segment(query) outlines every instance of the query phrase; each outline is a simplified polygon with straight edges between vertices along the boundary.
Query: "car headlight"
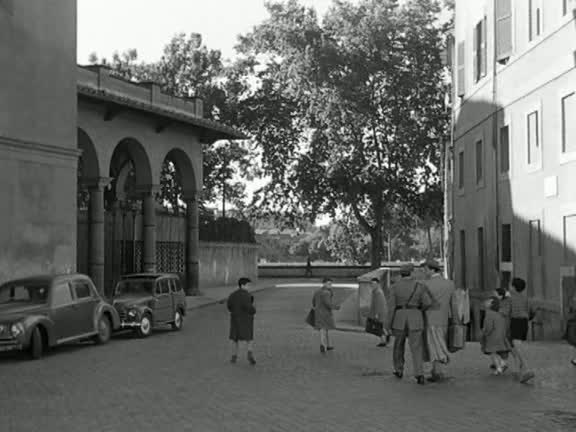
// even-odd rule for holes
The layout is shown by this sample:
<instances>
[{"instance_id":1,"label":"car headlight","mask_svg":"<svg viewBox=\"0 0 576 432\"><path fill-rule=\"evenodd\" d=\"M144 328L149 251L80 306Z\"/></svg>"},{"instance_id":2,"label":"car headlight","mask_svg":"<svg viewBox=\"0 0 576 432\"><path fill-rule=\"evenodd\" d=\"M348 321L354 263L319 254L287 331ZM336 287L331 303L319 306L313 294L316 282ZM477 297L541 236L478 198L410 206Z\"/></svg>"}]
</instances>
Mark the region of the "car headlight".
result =
<instances>
[{"instance_id":1,"label":"car headlight","mask_svg":"<svg viewBox=\"0 0 576 432\"><path fill-rule=\"evenodd\" d=\"M14 323L16 324L12 324L10 328L10 331L13 337L18 337L24 333L25 329L24 330L24 325L21 323Z\"/></svg>"},{"instance_id":2,"label":"car headlight","mask_svg":"<svg viewBox=\"0 0 576 432\"><path fill-rule=\"evenodd\" d=\"M129 310L127 315L131 318L135 318L138 314L136 310L134 309L130 310Z\"/></svg>"}]
</instances>

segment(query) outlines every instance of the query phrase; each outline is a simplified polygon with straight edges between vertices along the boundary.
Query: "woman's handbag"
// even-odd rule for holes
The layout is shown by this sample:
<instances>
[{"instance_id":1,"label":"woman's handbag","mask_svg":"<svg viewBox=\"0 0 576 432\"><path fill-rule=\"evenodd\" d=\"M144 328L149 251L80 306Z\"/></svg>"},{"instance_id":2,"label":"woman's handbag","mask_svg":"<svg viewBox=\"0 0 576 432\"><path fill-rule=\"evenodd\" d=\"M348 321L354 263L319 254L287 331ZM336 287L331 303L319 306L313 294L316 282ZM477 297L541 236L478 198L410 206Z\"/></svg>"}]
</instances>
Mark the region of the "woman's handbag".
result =
<instances>
[{"instance_id":1,"label":"woman's handbag","mask_svg":"<svg viewBox=\"0 0 576 432\"><path fill-rule=\"evenodd\" d=\"M368 317L366 321L365 331L370 334L380 337L384 334L383 325L383 323L373 318L369 317Z\"/></svg>"},{"instance_id":2,"label":"woman's handbag","mask_svg":"<svg viewBox=\"0 0 576 432\"><path fill-rule=\"evenodd\" d=\"M466 332L466 326L459 324L450 324L448 330L448 351L452 353L462 350L465 346Z\"/></svg>"},{"instance_id":3,"label":"woman's handbag","mask_svg":"<svg viewBox=\"0 0 576 432\"><path fill-rule=\"evenodd\" d=\"M568 320L566 324L566 328L564 336L564 339L571 345L576 347L576 317Z\"/></svg>"},{"instance_id":4,"label":"woman's handbag","mask_svg":"<svg viewBox=\"0 0 576 432\"><path fill-rule=\"evenodd\" d=\"M309 312L305 320L306 323L312 327L316 326L315 325L315 310L312 308Z\"/></svg>"}]
</instances>

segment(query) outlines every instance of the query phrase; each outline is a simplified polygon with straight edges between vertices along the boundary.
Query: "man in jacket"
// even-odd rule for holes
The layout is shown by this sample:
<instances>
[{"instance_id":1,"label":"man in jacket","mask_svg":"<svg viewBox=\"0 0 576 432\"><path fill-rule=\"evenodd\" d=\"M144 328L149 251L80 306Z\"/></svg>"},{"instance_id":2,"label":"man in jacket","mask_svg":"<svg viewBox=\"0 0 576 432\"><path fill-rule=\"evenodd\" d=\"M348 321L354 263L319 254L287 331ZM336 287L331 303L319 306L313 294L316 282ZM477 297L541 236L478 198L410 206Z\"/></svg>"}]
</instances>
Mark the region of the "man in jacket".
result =
<instances>
[{"instance_id":1,"label":"man in jacket","mask_svg":"<svg viewBox=\"0 0 576 432\"><path fill-rule=\"evenodd\" d=\"M247 278L243 277L238 280L238 289L231 294L227 301L227 307L230 313L230 329L229 338L233 344L233 354L231 358L231 363L236 363L238 356L239 346L239 342L245 342L247 346L247 357L250 364L255 365L256 363L253 354L253 337L254 317L256 310L253 304L254 299L247 289L251 281Z\"/></svg>"},{"instance_id":2,"label":"man in jacket","mask_svg":"<svg viewBox=\"0 0 576 432\"><path fill-rule=\"evenodd\" d=\"M401 279L391 286L389 302L389 316L387 328L391 329L395 338L393 352L394 374L400 380L403 376L406 339L408 339L412 354L414 374L418 384L425 384L423 373L423 339L424 319L423 314L426 309L432 305L432 300L426 287L412 278L413 266L412 264L401 267L400 272Z\"/></svg>"},{"instance_id":3,"label":"man in jacket","mask_svg":"<svg viewBox=\"0 0 576 432\"><path fill-rule=\"evenodd\" d=\"M424 264L425 271L429 277L425 282L434 301L433 306L425 312L426 318L426 332L425 339L427 343L425 351L427 353L425 360L432 363L431 377L427 380L433 382L445 380L445 366L449 361L449 352L447 346L447 341L449 321L452 319L456 320L458 316L457 306L455 295L455 287L453 282L444 278L441 273L441 266L434 260L427 260Z\"/></svg>"}]
</instances>

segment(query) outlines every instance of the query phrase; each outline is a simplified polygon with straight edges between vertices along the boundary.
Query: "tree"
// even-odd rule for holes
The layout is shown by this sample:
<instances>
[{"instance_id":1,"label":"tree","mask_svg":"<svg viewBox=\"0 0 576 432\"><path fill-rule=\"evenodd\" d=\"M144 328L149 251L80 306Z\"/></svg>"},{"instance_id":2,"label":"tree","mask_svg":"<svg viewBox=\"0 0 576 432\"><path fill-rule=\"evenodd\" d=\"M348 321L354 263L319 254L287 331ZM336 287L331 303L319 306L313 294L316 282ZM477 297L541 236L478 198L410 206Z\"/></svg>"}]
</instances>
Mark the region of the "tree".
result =
<instances>
[{"instance_id":1,"label":"tree","mask_svg":"<svg viewBox=\"0 0 576 432\"><path fill-rule=\"evenodd\" d=\"M356 4L341 0L336 0L320 26L314 10L303 7L295 0L267 5L270 17L241 39L240 52L253 58L266 58L259 73L260 89L250 101L259 118L266 118L273 128L264 125L252 132L262 147L264 170L271 175L272 182L256 196L258 206L287 210L298 217L306 216L312 220L319 214L336 214L337 210L351 212L371 240L371 262L373 267L380 266L385 218L395 206L409 208L418 197L439 182L438 171L441 144L447 134L448 116L444 109L445 84L441 56L443 45L443 29L437 22L440 6L433 0L411 0L400 6L396 0L363 0ZM263 92L268 103L256 103Z\"/></svg>"}]
</instances>

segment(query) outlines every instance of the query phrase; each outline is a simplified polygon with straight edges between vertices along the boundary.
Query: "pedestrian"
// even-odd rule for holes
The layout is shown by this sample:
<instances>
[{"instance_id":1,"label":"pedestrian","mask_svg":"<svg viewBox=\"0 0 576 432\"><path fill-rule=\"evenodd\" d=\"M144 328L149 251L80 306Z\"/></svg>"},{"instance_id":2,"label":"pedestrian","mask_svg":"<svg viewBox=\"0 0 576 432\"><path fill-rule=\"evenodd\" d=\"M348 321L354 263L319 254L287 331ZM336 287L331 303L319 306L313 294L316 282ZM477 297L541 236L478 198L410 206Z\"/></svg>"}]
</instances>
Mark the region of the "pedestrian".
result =
<instances>
[{"instance_id":1,"label":"pedestrian","mask_svg":"<svg viewBox=\"0 0 576 432\"><path fill-rule=\"evenodd\" d=\"M534 378L535 374L529 370L525 357L521 354L520 347L521 343L527 340L529 322L533 314L529 301L525 294L526 284L525 280L516 277L512 279L511 285L512 289L510 293L510 327L509 331L511 347L511 354L515 361L518 373L518 378L521 383L526 383Z\"/></svg>"},{"instance_id":2,"label":"pedestrian","mask_svg":"<svg viewBox=\"0 0 576 432\"><path fill-rule=\"evenodd\" d=\"M425 384L423 372L423 345L424 311L432 305L432 299L427 288L421 283L412 278L412 273L414 268L412 264L401 266L400 273L400 279L393 284L390 289L388 322L386 328L391 329L395 338L393 353L394 375L401 380L404 371L406 338L408 340L412 355L414 375L417 383L421 385Z\"/></svg>"},{"instance_id":3,"label":"pedestrian","mask_svg":"<svg viewBox=\"0 0 576 432\"><path fill-rule=\"evenodd\" d=\"M497 296L492 296L486 301L485 306L486 313L482 329L481 346L483 353L490 356L495 367L494 374L499 375L503 374L506 363L504 359L509 353L511 348L507 332L507 325L506 318L500 312L500 301Z\"/></svg>"},{"instance_id":4,"label":"pedestrian","mask_svg":"<svg viewBox=\"0 0 576 432\"><path fill-rule=\"evenodd\" d=\"M427 380L431 382L437 382L442 381L446 378L445 367L450 361L449 352L447 345L448 331L449 322L460 323L459 318L458 305L455 293L455 287L453 282L443 277L439 263L434 260L427 260L424 264L424 268L429 278L424 282L428 288L435 303L425 313L425 338L426 343L424 361L432 363L431 376Z\"/></svg>"},{"instance_id":5,"label":"pedestrian","mask_svg":"<svg viewBox=\"0 0 576 432\"><path fill-rule=\"evenodd\" d=\"M238 289L233 292L228 298L227 303L227 307L230 313L230 329L229 338L232 342L233 346L233 353L231 359L231 363L236 363L238 358L239 348L239 343L244 342L247 347L247 359L252 366L256 364L253 353L254 317L256 310L254 306L254 297L250 294L248 290L251 280L245 277L241 277L238 281Z\"/></svg>"},{"instance_id":6,"label":"pedestrian","mask_svg":"<svg viewBox=\"0 0 576 432\"><path fill-rule=\"evenodd\" d=\"M371 301L369 314L369 318L373 319L384 326L384 324L387 320L388 305L379 279L377 278L371 278ZM389 340L389 335L387 331L383 329L383 333L380 336L380 341L377 347L386 347Z\"/></svg>"},{"instance_id":7,"label":"pedestrian","mask_svg":"<svg viewBox=\"0 0 576 432\"><path fill-rule=\"evenodd\" d=\"M333 313L334 310L338 310L340 307L334 304L334 298L332 287L332 279L328 278L324 278L321 288L316 291L313 296L312 304L314 311L314 328L319 331L320 339L320 352L323 354L334 349L334 348L330 343L329 330L335 329L335 323Z\"/></svg>"},{"instance_id":8,"label":"pedestrian","mask_svg":"<svg viewBox=\"0 0 576 432\"><path fill-rule=\"evenodd\" d=\"M312 277L312 268L310 255L308 255L307 258L305 274L305 277Z\"/></svg>"}]
</instances>

